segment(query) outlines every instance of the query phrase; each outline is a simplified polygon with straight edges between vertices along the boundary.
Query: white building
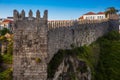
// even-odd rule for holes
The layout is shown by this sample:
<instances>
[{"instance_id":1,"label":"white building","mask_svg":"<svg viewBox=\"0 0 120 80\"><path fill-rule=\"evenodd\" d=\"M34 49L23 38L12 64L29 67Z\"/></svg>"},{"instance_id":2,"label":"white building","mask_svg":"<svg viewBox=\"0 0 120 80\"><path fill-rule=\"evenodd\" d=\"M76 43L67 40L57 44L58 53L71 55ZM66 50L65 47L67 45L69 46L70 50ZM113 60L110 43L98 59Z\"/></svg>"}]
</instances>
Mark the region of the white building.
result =
<instances>
[{"instance_id":1,"label":"white building","mask_svg":"<svg viewBox=\"0 0 120 80\"><path fill-rule=\"evenodd\" d=\"M94 20L105 19L106 17L105 18L105 13L103 12L96 13L92 12L89 12L85 14L78 19L80 20L81 19Z\"/></svg>"},{"instance_id":2,"label":"white building","mask_svg":"<svg viewBox=\"0 0 120 80\"><path fill-rule=\"evenodd\" d=\"M0 29L6 28L10 30L12 25L12 22L14 21L6 19L4 20L0 23Z\"/></svg>"}]
</instances>

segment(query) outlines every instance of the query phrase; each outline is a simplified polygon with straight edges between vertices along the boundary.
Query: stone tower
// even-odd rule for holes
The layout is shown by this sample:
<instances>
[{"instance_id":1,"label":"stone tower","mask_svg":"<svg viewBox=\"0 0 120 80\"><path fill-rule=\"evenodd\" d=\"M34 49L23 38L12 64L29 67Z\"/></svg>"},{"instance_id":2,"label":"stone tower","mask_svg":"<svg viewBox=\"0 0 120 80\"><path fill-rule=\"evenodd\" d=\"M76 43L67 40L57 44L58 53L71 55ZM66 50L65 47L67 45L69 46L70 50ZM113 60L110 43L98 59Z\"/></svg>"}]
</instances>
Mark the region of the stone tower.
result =
<instances>
[{"instance_id":1,"label":"stone tower","mask_svg":"<svg viewBox=\"0 0 120 80\"><path fill-rule=\"evenodd\" d=\"M47 76L47 65L46 60L48 56L47 49L47 35L48 29L47 25L48 17L48 11L46 10L45 9L43 18L40 17L40 13L39 10L37 10L36 15L36 17L33 17L33 12L30 10L28 14L28 17L25 17L25 14L24 10L19 14L20 13L16 10L15 9L13 14L14 16L14 22L13 24L14 28L13 33L14 31L14 53L13 68L14 66L13 75L13 80L46 80Z\"/></svg>"}]
</instances>

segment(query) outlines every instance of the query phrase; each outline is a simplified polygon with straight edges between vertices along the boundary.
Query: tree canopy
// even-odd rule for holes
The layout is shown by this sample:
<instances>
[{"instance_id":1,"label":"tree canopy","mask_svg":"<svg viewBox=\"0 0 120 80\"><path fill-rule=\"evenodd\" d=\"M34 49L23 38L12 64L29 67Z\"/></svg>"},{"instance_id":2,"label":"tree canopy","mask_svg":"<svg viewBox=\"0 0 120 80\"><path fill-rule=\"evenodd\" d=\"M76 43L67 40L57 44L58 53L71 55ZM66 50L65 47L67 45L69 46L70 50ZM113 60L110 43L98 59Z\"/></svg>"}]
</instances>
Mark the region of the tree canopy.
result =
<instances>
[{"instance_id":1,"label":"tree canopy","mask_svg":"<svg viewBox=\"0 0 120 80\"><path fill-rule=\"evenodd\" d=\"M119 13L119 10L114 7L108 7L105 11L105 15L107 16L109 14L117 14L118 11Z\"/></svg>"},{"instance_id":2,"label":"tree canopy","mask_svg":"<svg viewBox=\"0 0 120 80\"><path fill-rule=\"evenodd\" d=\"M5 35L6 33L10 33L9 29L5 28L4 27L1 31L0 29L0 35Z\"/></svg>"}]
</instances>

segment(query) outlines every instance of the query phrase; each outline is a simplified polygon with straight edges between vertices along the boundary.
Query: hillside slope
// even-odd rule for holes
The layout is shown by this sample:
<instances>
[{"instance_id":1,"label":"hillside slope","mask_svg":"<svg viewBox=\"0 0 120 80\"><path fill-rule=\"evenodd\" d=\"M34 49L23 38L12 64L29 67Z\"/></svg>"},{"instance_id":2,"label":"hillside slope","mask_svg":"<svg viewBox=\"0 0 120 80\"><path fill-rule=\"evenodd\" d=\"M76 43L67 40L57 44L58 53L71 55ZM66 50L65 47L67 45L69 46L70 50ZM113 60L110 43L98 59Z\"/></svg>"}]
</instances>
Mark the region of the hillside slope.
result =
<instances>
[{"instance_id":1,"label":"hillside slope","mask_svg":"<svg viewBox=\"0 0 120 80\"><path fill-rule=\"evenodd\" d=\"M49 61L48 68L48 80L60 80L58 79L67 80L119 80L120 72L120 68L119 70L120 64L120 34L117 32L113 31L100 38L95 42L88 46L76 47L73 45L71 45L72 49L70 50L59 50L57 54L56 53L50 62Z\"/></svg>"}]
</instances>

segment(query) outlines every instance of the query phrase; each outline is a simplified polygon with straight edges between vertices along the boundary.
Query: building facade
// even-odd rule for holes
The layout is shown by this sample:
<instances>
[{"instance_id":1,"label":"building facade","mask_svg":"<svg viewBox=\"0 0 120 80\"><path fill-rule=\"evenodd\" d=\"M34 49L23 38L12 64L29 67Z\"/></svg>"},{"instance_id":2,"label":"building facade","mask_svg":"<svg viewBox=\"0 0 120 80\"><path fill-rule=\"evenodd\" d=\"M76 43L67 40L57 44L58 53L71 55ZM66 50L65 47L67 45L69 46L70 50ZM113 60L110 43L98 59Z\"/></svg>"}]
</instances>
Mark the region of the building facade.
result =
<instances>
[{"instance_id":1,"label":"building facade","mask_svg":"<svg viewBox=\"0 0 120 80\"><path fill-rule=\"evenodd\" d=\"M105 18L105 13L103 12L93 13L95 12L89 12L85 14L78 19L80 20L84 19L91 20L96 20L105 19L106 17Z\"/></svg>"},{"instance_id":2,"label":"building facade","mask_svg":"<svg viewBox=\"0 0 120 80\"><path fill-rule=\"evenodd\" d=\"M1 20L0 25L0 30L4 29L2 28L6 28L10 30L11 30L12 25L13 21L12 20L4 19L5 20Z\"/></svg>"}]
</instances>

